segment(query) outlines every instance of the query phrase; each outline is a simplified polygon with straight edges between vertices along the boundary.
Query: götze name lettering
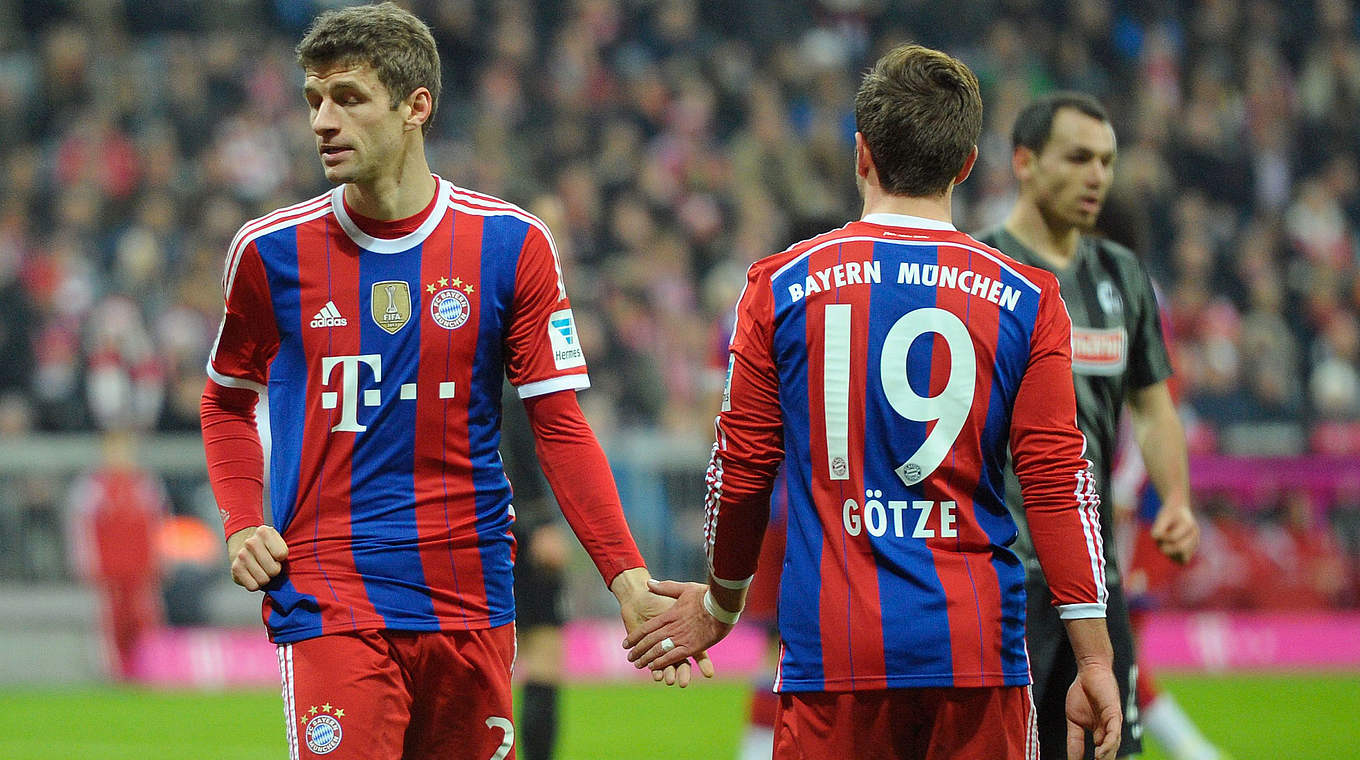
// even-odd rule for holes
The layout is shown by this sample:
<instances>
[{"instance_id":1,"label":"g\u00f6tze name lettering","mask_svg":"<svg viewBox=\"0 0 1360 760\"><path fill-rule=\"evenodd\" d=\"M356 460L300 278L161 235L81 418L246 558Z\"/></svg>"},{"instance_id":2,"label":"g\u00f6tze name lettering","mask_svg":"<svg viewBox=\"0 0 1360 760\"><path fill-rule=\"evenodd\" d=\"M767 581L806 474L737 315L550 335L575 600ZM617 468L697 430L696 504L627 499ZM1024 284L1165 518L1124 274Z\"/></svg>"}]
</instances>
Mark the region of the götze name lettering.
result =
<instances>
[{"instance_id":1,"label":"g\u00f6tze name lettering","mask_svg":"<svg viewBox=\"0 0 1360 760\"><path fill-rule=\"evenodd\" d=\"M853 537L865 532L874 537L890 536L898 538L952 538L957 536L955 501L908 500L897 500L881 501L882 491L869 490L863 505L854 499L847 499L843 505L843 523L846 533Z\"/></svg>"}]
</instances>

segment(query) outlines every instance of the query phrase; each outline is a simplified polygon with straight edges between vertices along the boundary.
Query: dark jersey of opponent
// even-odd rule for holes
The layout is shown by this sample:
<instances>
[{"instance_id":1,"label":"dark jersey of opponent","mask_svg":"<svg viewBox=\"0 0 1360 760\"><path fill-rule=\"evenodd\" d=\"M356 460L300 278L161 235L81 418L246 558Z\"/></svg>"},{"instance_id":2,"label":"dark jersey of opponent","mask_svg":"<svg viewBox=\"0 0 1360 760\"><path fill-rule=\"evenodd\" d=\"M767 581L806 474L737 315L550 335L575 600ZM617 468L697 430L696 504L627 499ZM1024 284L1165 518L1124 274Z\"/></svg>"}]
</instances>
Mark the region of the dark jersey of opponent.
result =
<instances>
[{"instance_id":1,"label":"dark jersey of opponent","mask_svg":"<svg viewBox=\"0 0 1360 760\"><path fill-rule=\"evenodd\" d=\"M1101 532L1106 547L1114 547L1112 504L1108 491L1122 405L1128 392L1150 386L1171 376L1171 368L1151 280L1139 259L1129 249L1102 238L1082 235L1074 261L1063 271L1055 271L1072 323L1072 360L1079 426L1087 440L1086 456L1093 464L1101 497ZM1007 504L1021 530L1014 549L1026 560L1028 572L1042 578L1027 532L1018 478L1009 469L1007 481ZM1004 228L997 228L977 238L1023 263L1053 271L1051 266ZM1106 576L1109 586L1121 583L1115 552L1106 549Z\"/></svg>"}]
</instances>

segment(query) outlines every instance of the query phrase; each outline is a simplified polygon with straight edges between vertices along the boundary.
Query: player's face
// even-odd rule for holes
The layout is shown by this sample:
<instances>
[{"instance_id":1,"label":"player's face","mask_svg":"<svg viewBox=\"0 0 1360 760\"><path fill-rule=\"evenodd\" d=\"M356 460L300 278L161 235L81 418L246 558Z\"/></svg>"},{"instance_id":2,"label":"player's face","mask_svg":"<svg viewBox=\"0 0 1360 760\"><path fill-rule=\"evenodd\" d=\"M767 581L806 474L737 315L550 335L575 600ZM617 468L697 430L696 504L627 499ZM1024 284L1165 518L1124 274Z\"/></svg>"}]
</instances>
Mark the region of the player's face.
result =
<instances>
[{"instance_id":1,"label":"player's face","mask_svg":"<svg viewBox=\"0 0 1360 760\"><path fill-rule=\"evenodd\" d=\"M1026 183L1040 211L1050 226L1057 228L1075 228L1087 231L1094 225L1111 184L1116 153L1115 134L1109 124L1071 108L1062 108L1055 115L1049 140L1040 153L1028 160Z\"/></svg>"},{"instance_id":2,"label":"player's face","mask_svg":"<svg viewBox=\"0 0 1360 760\"><path fill-rule=\"evenodd\" d=\"M309 106L311 124L326 178L333 183L371 183L385 173L398 171L404 128L403 108L392 109L390 96L372 68L366 65L353 66L336 64L307 69L303 91Z\"/></svg>"}]
</instances>

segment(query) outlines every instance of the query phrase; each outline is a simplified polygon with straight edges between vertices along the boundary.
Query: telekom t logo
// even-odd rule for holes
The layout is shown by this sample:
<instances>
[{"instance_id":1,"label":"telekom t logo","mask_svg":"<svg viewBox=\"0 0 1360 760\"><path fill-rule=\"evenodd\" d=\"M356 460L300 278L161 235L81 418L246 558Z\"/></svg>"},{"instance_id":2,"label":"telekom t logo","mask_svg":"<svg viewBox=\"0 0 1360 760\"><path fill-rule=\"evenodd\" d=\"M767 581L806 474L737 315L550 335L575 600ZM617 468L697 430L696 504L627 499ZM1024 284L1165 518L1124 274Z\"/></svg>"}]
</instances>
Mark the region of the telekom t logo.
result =
<instances>
[{"instance_id":1,"label":"telekom t logo","mask_svg":"<svg viewBox=\"0 0 1360 760\"><path fill-rule=\"evenodd\" d=\"M330 386L333 370L339 366L339 391L323 391L321 399L322 409L340 409L340 420L331 428L331 432L364 432L368 427L359 423L357 418L360 401L359 387L361 366L368 366L375 386L382 381L382 359L380 353L330 357L322 357L321 370L321 381L323 386ZM381 393L379 387L365 389L362 395L362 406L375 407L381 404ZM417 396L417 387L415 383L405 383L400 386L399 396L400 400L415 400ZM455 384L449 381L439 383L439 399L453 398Z\"/></svg>"}]
</instances>

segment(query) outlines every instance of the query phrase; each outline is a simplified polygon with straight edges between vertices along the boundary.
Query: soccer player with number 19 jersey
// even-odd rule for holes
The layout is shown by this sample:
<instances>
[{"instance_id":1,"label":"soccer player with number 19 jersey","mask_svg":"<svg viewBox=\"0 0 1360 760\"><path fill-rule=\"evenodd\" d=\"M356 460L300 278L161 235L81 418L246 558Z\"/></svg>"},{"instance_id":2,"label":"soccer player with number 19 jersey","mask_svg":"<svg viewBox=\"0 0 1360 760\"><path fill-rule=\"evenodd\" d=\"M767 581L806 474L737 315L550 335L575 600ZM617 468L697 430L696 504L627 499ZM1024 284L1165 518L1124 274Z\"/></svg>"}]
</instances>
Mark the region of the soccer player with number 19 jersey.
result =
<instances>
[{"instance_id":1,"label":"soccer player with number 19 jersey","mask_svg":"<svg viewBox=\"0 0 1360 760\"><path fill-rule=\"evenodd\" d=\"M1007 445L1014 453L1036 546L1082 664L1070 695L1070 720L1094 732L1103 758L1114 755L1120 718L1104 620L1103 560L1095 491L1076 421L1070 354L1070 326L1053 275L1016 262L956 231L949 222L952 187L966 177L975 159L982 105L972 71L944 53L905 45L886 54L865 78L856 97L856 158L866 212L860 220L753 264L738 307L727 382L708 479L709 584L662 584L656 588L680 601L628 637L633 661L660 668L721 639L739 614L756 563L775 471L782 460L789 484L788 528L778 615L782 649L775 687L781 697L774 742L775 758L1032 758L1036 750L1025 644L1024 566L1008 546L1018 533L1003 501Z\"/></svg>"},{"instance_id":2,"label":"soccer player with number 19 jersey","mask_svg":"<svg viewBox=\"0 0 1360 760\"><path fill-rule=\"evenodd\" d=\"M541 221L508 203L456 187L430 172L422 143L439 92L439 61L434 41L424 23L390 3L327 12L318 18L298 48L317 148L334 191L245 224L231 245L223 281L225 316L210 358L201 419L210 478L222 513L234 580L251 590L264 589L263 618L279 654L290 757L335 760L392 760L438 757L507 758L514 752L510 672L515 653L511 490L498 454L502 379L508 377L525 403L543 467L569 523L617 598L628 629L672 603L646 591L647 572L629 532L603 452L580 411L574 392L588 386L586 367L552 238ZM261 509L262 449L252 421L257 394L268 394L272 440L270 525ZM668 675L684 685L687 665Z\"/></svg>"}]
</instances>

